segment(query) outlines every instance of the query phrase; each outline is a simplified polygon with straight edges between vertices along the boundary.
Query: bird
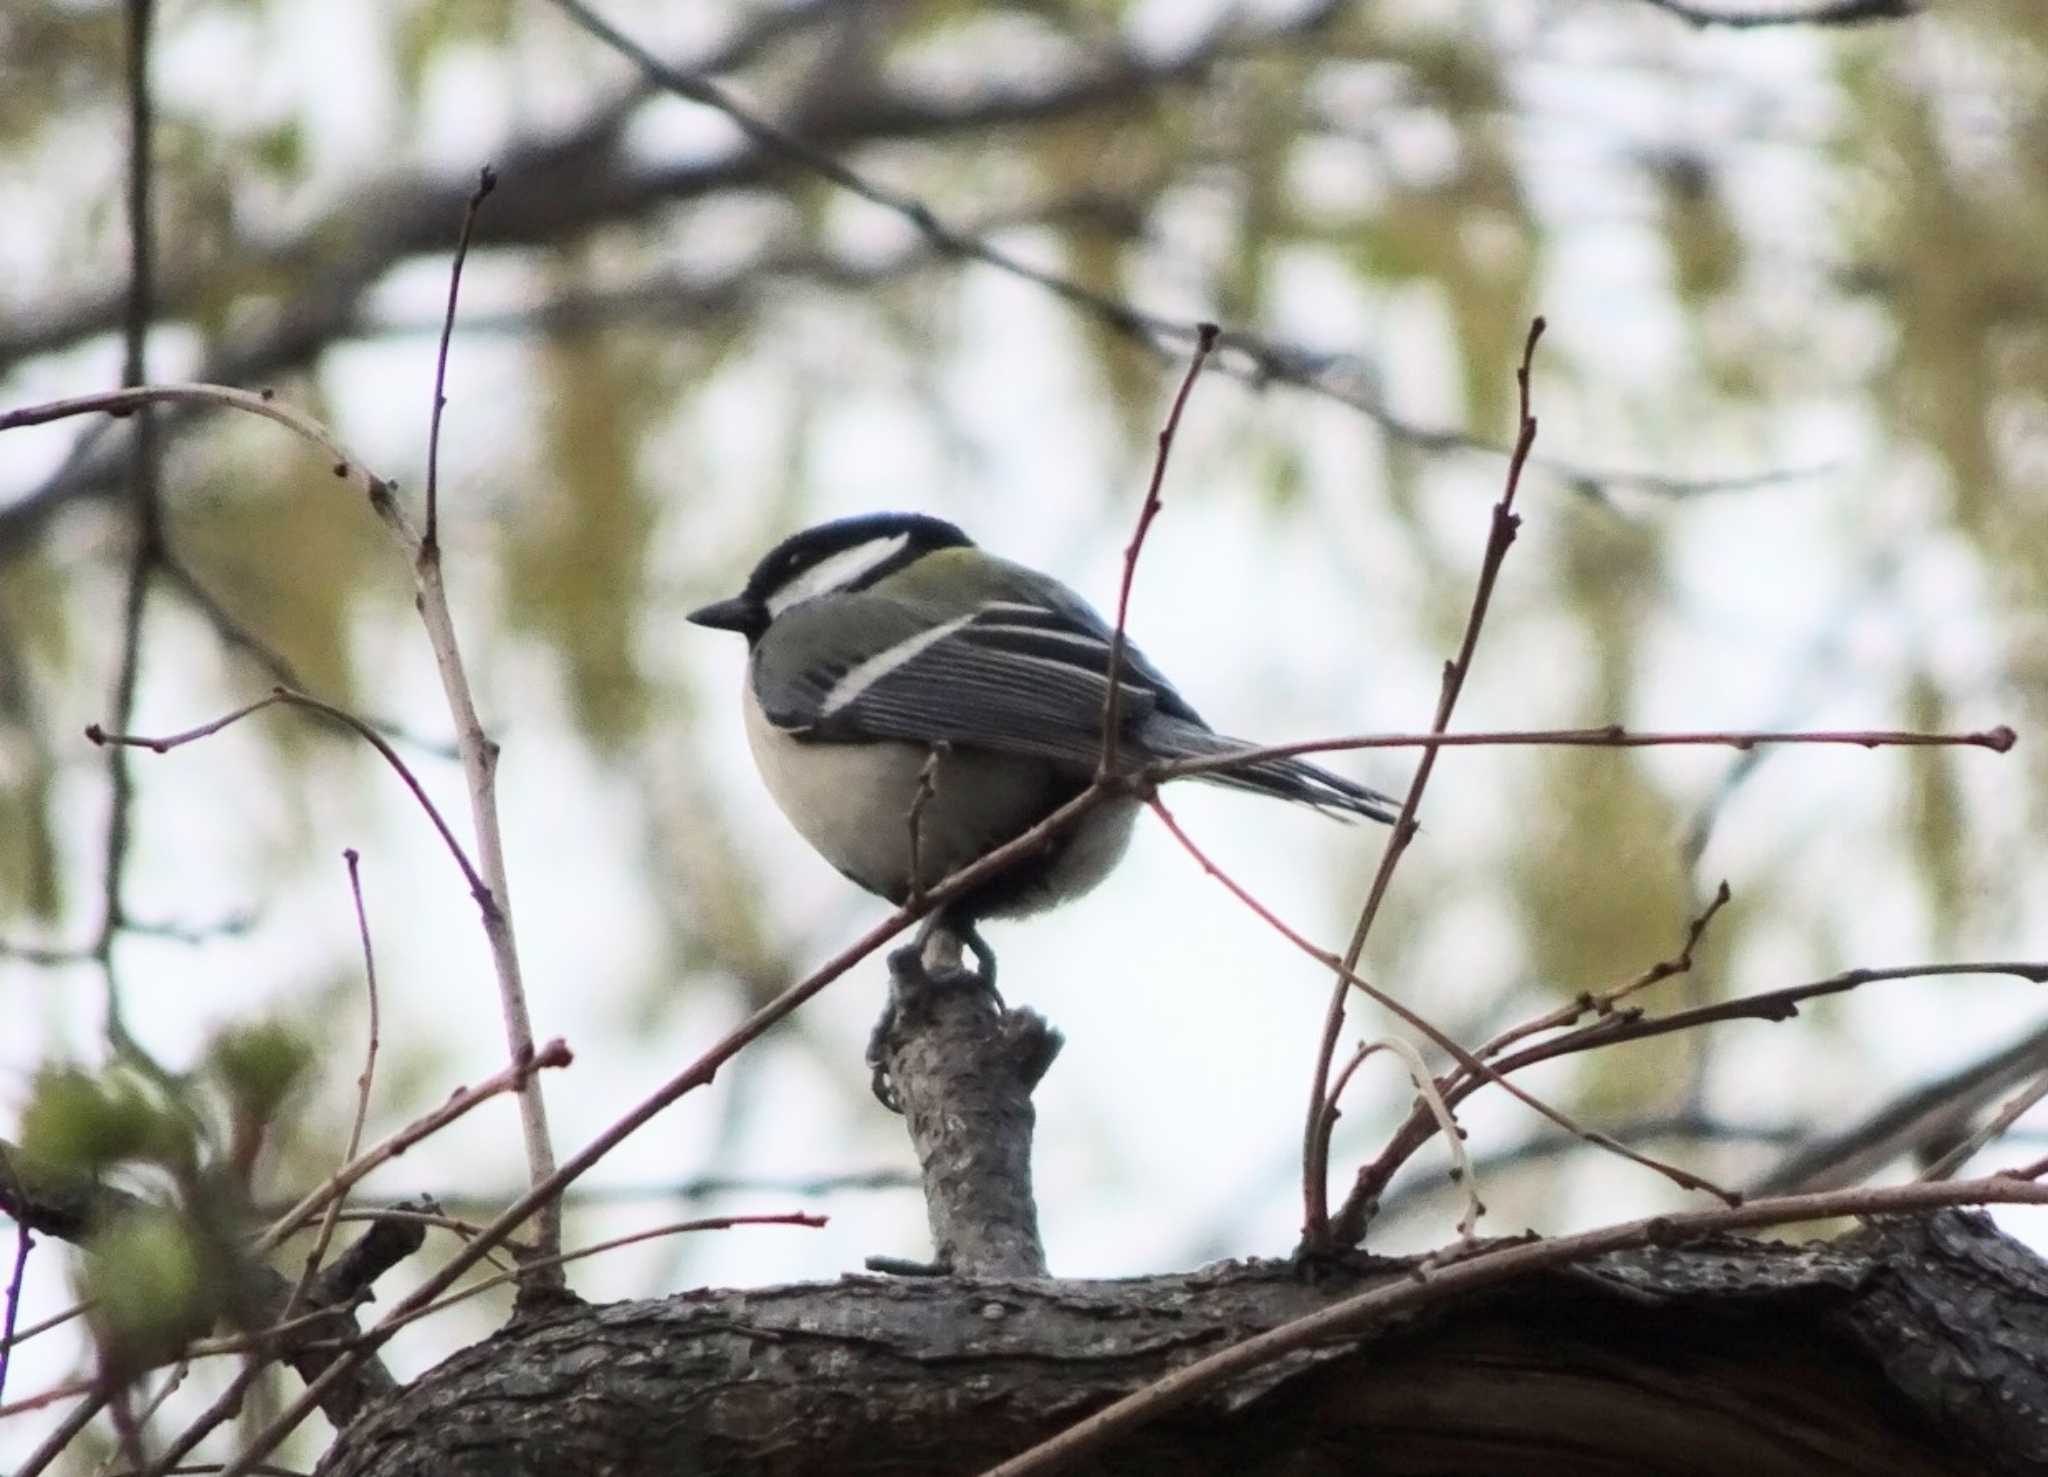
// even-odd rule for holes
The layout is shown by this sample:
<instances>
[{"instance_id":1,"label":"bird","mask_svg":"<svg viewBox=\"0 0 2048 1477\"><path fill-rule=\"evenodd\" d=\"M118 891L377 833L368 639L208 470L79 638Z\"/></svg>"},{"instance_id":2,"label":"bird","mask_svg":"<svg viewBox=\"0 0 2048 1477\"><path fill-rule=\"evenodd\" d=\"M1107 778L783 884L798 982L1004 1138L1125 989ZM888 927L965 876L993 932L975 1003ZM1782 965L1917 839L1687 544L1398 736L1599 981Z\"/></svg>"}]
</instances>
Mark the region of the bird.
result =
<instances>
[{"instance_id":1,"label":"bird","mask_svg":"<svg viewBox=\"0 0 2048 1477\"><path fill-rule=\"evenodd\" d=\"M742 705L749 747L769 793L805 840L850 881L900 906L1040 822L1093 784L1103 757L1106 698L1115 633L1096 610L1058 579L984 551L952 522L916 512L875 512L822 523L785 538L758 560L739 593L692 611L685 619L699 626L740 633L749 645ZM980 982L995 989L997 959L978 929L982 920L1030 914L1077 897L1103 880L1125 852L1139 802L1128 793L1112 796L1047 845L931 912L914 938L918 952L941 929L974 955ZM1117 766L1124 773L1148 764L1214 756L1252 747L1214 731L1137 647L1125 641L1120 652ZM1391 823L1400 810L1393 798L1299 758L1282 756L1195 777L1333 814Z\"/></svg>"}]
</instances>

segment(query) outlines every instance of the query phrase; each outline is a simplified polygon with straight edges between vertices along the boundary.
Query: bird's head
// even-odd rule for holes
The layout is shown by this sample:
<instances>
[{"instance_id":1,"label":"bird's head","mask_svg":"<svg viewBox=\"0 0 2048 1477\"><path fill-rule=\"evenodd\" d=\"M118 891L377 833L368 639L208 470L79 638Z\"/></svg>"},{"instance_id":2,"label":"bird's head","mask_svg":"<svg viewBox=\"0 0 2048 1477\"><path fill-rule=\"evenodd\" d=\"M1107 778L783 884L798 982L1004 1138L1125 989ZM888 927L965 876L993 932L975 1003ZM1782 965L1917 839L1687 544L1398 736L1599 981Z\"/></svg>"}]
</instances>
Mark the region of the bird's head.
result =
<instances>
[{"instance_id":1,"label":"bird's head","mask_svg":"<svg viewBox=\"0 0 2048 1477\"><path fill-rule=\"evenodd\" d=\"M967 534L949 522L922 514L889 512L849 517L813 526L784 540L760 559L739 595L704 606L685 618L705 627L738 631L753 642L778 615L792 606L827 593L859 590L904 568L934 550L972 546Z\"/></svg>"}]
</instances>

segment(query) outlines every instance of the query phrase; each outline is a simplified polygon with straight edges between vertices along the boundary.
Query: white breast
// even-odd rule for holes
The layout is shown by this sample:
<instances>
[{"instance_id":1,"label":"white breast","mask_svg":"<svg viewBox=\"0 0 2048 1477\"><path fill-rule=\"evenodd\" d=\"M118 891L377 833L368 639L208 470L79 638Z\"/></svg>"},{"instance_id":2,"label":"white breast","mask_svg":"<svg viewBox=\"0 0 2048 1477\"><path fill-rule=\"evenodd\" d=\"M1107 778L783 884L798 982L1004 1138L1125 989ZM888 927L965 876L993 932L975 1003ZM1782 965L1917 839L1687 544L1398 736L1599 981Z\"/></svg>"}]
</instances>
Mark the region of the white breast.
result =
<instances>
[{"instance_id":1,"label":"white breast","mask_svg":"<svg viewBox=\"0 0 2048 1477\"><path fill-rule=\"evenodd\" d=\"M804 742L777 728L766 718L748 680L742 702L750 748L769 792L798 831L833 866L870 892L899 901L907 894L910 871L910 815L929 752L924 746L892 741L857 744ZM920 817L919 870L927 888L1029 827L1056 805L1066 789L1052 767L1040 760L968 750L948 752L936 768L934 793ZM1132 801L1108 803L1085 820L1038 886L999 911L1012 914L1035 910L1087 890L1103 878L1123 853L1136 810Z\"/></svg>"}]
</instances>

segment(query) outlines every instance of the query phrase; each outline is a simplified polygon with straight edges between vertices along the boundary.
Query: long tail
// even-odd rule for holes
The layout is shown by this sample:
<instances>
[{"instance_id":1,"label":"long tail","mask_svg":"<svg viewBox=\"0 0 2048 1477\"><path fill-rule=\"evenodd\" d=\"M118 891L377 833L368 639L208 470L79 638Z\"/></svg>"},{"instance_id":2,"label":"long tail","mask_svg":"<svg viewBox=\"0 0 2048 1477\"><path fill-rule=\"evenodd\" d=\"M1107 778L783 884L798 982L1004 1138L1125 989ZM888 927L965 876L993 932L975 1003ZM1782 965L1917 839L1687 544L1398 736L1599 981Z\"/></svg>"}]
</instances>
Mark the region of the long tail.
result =
<instances>
[{"instance_id":1,"label":"long tail","mask_svg":"<svg viewBox=\"0 0 2048 1477\"><path fill-rule=\"evenodd\" d=\"M1359 816L1390 824L1399 816L1400 801L1304 760L1292 757L1260 760L1240 768L1212 772L1193 777L1239 789L1305 804L1327 813ZM1248 749L1256 746L1185 722L1154 719L1147 736L1149 748L1171 750L1174 757L1204 757Z\"/></svg>"}]
</instances>

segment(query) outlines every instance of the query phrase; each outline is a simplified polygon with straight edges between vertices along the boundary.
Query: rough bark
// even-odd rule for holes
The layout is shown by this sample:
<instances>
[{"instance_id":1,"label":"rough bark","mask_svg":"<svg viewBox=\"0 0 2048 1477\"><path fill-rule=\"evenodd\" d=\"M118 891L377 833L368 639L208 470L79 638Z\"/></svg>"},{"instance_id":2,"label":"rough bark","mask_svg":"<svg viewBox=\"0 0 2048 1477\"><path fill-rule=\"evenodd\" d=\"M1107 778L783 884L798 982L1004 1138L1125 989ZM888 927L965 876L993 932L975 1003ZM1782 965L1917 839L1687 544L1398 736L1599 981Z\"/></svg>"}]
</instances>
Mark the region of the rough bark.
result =
<instances>
[{"instance_id":1,"label":"rough bark","mask_svg":"<svg viewBox=\"0 0 2048 1477\"><path fill-rule=\"evenodd\" d=\"M992 993L967 979L929 977L914 947L897 950L890 958L891 1004L872 1049L886 1074L919 1160L934 1250L934 1269L972 1277L1041 1277L1048 1271L1037 1224L1030 1160L1036 1115L1030 1096L1059 1053L1062 1038L1035 1011L1002 1009Z\"/></svg>"},{"instance_id":2,"label":"rough bark","mask_svg":"<svg viewBox=\"0 0 2048 1477\"><path fill-rule=\"evenodd\" d=\"M2015 1474L2048 1471L2048 1269L1978 1215L1947 1214L1875 1225L1832 1243L1795 1246L1728 1239L1611 1257L1466 1300L1285 1362L1145 1429L1090 1470L1139 1473L1627 1474ZM1193 1274L1101 1283L852 1277L835 1284L688 1295L570 1311L511 1328L453 1357L347 1431L318 1468L323 1477L489 1474L934 1474L975 1472L1181 1364L1404 1271L1405 1263L1364 1259L1304 1278L1291 1263L1228 1265Z\"/></svg>"}]
</instances>

